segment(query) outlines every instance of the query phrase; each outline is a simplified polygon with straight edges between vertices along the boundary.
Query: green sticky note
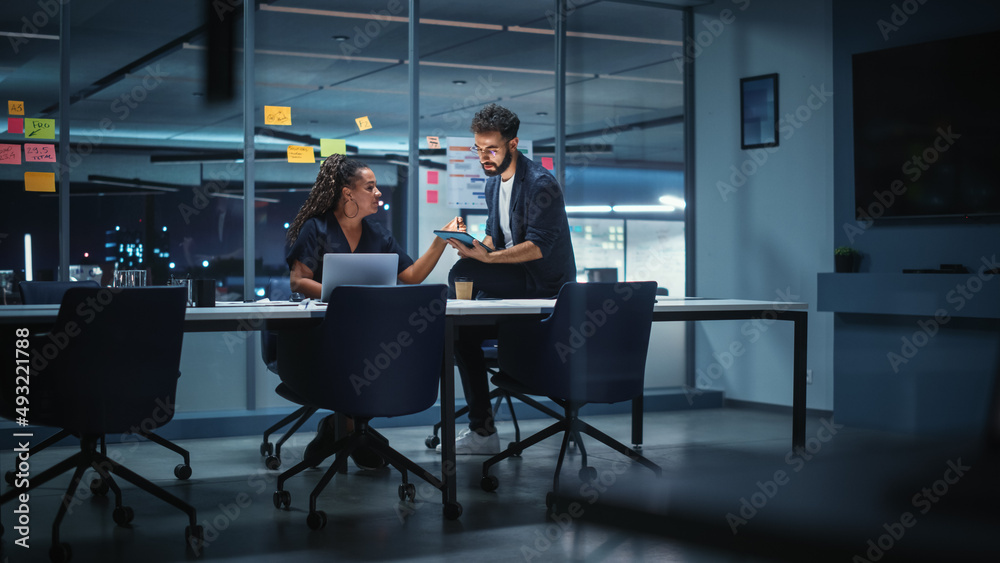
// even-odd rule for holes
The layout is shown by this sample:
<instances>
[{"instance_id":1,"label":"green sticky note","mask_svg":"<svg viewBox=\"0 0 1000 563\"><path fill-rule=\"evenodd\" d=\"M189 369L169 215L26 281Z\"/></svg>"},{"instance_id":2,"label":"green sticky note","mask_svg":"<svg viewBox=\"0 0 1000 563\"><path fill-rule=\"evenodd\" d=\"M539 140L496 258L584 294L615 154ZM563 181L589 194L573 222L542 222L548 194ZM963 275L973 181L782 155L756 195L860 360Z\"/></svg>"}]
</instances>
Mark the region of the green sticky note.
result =
<instances>
[{"instance_id":1,"label":"green sticky note","mask_svg":"<svg viewBox=\"0 0 1000 563\"><path fill-rule=\"evenodd\" d=\"M341 154L346 155L346 140L342 139L321 139L321 157L325 158L333 154Z\"/></svg>"},{"instance_id":2,"label":"green sticky note","mask_svg":"<svg viewBox=\"0 0 1000 563\"><path fill-rule=\"evenodd\" d=\"M24 124L24 137L30 139L55 139L55 119L25 119Z\"/></svg>"}]
</instances>

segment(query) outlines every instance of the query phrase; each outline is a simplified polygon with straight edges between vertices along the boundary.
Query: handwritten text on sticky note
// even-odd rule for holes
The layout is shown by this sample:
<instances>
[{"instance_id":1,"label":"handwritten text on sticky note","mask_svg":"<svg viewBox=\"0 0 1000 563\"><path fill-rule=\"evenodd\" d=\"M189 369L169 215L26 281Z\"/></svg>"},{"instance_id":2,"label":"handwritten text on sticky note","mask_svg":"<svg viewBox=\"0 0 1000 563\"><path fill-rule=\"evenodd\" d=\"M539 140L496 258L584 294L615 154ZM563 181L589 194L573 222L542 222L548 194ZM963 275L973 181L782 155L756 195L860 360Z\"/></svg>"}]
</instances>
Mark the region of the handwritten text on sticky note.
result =
<instances>
[{"instance_id":1,"label":"handwritten text on sticky note","mask_svg":"<svg viewBox=\"0 0 1000 563\"><path fill-rule=\"evenodd\" d=\"M11 115L24 115L24 102L20 101L8 100L8 113Z\"/></svg>"},{"instance_id":2,"label":"handwritten text on sticky note","mask_svg":"<svg viewBox=\"0 0 1000 563\"><path fill-rule=\"evenodd\" d=\"M21 164L21 149L20 145L14 144L0 144L0 164L8 164L17 165Z\"/></svg>"},{"instance_id":3,"label":"handwritten text on sticky note","mask_svg":"<svg viewBox=\"0 0 1000 563\"><path fill-rule=\"evenodd\" d=\"M315 163L315 157L314 148L311 146L299 146L289 145L287 148L287 160L291 163Z\"/></svg>"},{"instance_id":4,"label":"handwritten text on sticky note","mask_svg":"<svg viewBox=\"0 0 1000 563\"><path fill-rule=\"evenodd\" d=\"M288 126L292 125L290 107L280 106L265 106L265 125L283 125Z\"/></svg>"},{"instance_id":5,"label":"handwritten text on sticky note","mask_svg":"<svg viewBox=\"0 0 1000 563\"><path fill-rule=\"evenodd\" d=\"M25 138L38 139L55 139L55 119L25 119L24 132Z\"/></svg>"},{"instance_id":6,"label":"handwritten text on sticky note","mask_svg":"<svg viewBox=\"0 0 1000 563\"><path fill-rule=\"evenodd\" d=\"M372 128L372 124L369 120L368 116L364 116L355 119L359 130L363 131Z\"/></svg>"},{"instance_id":7,"label":"handwritten text on sticky note","mask_svg":"<svg viewBox=\"0 0 1000 563\"><path fill-rule=\"evenodd\" d=\"M25 162L56 162L56 156L55 145L49 144L42 144L26 143L24 146Z\"/></svg>"}]
</instances>

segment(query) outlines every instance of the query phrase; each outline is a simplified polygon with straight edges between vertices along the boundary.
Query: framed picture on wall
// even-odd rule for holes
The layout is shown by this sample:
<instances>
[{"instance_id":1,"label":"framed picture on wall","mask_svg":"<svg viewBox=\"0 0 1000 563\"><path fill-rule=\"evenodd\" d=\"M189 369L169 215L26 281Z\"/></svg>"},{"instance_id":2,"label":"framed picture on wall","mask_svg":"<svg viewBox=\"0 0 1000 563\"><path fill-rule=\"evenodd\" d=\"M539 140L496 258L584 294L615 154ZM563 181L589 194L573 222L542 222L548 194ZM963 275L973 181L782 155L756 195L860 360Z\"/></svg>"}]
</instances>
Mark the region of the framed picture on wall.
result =
<instances>
[{"instance_id":1,"label":"framed picture on wall","mask_svg":"<svg viewBox=\"0 0 1000 563\"><path fill-rule=\"evenodd\" d=\"M747 149L778 146L778 73L742 78L740 82L741 125L741 149Z\"/></svg>"}]
</instances>

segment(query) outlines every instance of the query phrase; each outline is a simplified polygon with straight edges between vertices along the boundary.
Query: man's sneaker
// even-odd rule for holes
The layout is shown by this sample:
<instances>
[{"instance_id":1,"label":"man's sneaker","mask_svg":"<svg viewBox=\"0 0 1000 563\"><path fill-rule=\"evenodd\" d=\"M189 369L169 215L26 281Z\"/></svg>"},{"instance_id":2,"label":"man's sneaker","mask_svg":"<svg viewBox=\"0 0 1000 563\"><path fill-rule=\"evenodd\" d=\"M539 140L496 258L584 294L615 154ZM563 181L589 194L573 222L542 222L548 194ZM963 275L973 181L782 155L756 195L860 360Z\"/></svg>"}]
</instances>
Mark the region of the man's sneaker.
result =
<instances>
[{"instance_id":1,"label":"man's sneaker","mask_svg":"<svg viewBox=\"0 0 1000 563\"><path fill-rule=\"evenodd\" d=\"M456 455L495 455L501 452L499 434L495 432L492 434L484 436L470 429L465 429L458 435L455 445L455 451ZM442 449L440 444L435 448L439 453Z\"/></svg>"}]
</instances>

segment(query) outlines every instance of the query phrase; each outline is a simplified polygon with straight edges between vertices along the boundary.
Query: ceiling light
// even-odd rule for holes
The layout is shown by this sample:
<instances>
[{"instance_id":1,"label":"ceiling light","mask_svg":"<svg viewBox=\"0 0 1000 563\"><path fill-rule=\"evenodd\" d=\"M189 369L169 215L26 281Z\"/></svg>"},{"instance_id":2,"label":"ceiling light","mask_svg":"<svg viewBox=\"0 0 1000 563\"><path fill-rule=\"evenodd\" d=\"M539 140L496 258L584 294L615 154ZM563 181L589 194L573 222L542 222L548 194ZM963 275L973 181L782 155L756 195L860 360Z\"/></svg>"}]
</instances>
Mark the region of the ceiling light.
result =
<instances>
[{"instance_id":1,"label":"ceiling light","mask_svg":"<svg viewBox=\"0 0 1000 563\"><path fill-rule=\"evenodd\" d=\"M537 116L546 116L548 115L547 112L541 111L536 113Z\"/></svg>"},{"instance_id":2,"label":"ceiling light","mask_svg":"<svg viewBox=\"0 0 1000 563\"><path fill-rule=\"evenodd\" d=\"M617 205L612 207L612 211L619 213L642 213L673 212L677 210L675 207L667 205Z\"/></svg>"},{"instance_id":3,"label":"ceiling light","mask_svg":"<svg viewBox=\"0 0 1000 563\"><path fill-rule=\"evenodd\" d=\"M465 85L467 81L463 80L454 80L451 82L455 85Z\"/></svg>"},{"instance_id":4,"label":"ceiling light","mask_svg":"<svg viewBox=\"0 0 1000 563\"><path fill-rule=\"evenodd\" d=\"M566 213L607 213L612 211L612 207L608 205L587 205L583 206L566 206Z\"/></svg>"},{"instance_id":5,"label":"ceiling light","mask_svg":"<svg viewBox=\"0 0 1000 563\"><path fill-rule=\"evenodd\" d=\"M344 35L335 35L331 37L333 39L340 42L345 41L349 39L349 37Z\"/></svg>"},{"instance_id":6,"label":"ceiling light","mask_svg":"<svg viewBox=\"0 0 1000 563\"><path fill-rule=\"evenodd\" d=\"M659 202L664 205L669 206L675 207L679 209L684 209L686 206L686 202L681 198L676 196L668 195L664 195L659 198Z\"/></svg>"}]
</instances>

